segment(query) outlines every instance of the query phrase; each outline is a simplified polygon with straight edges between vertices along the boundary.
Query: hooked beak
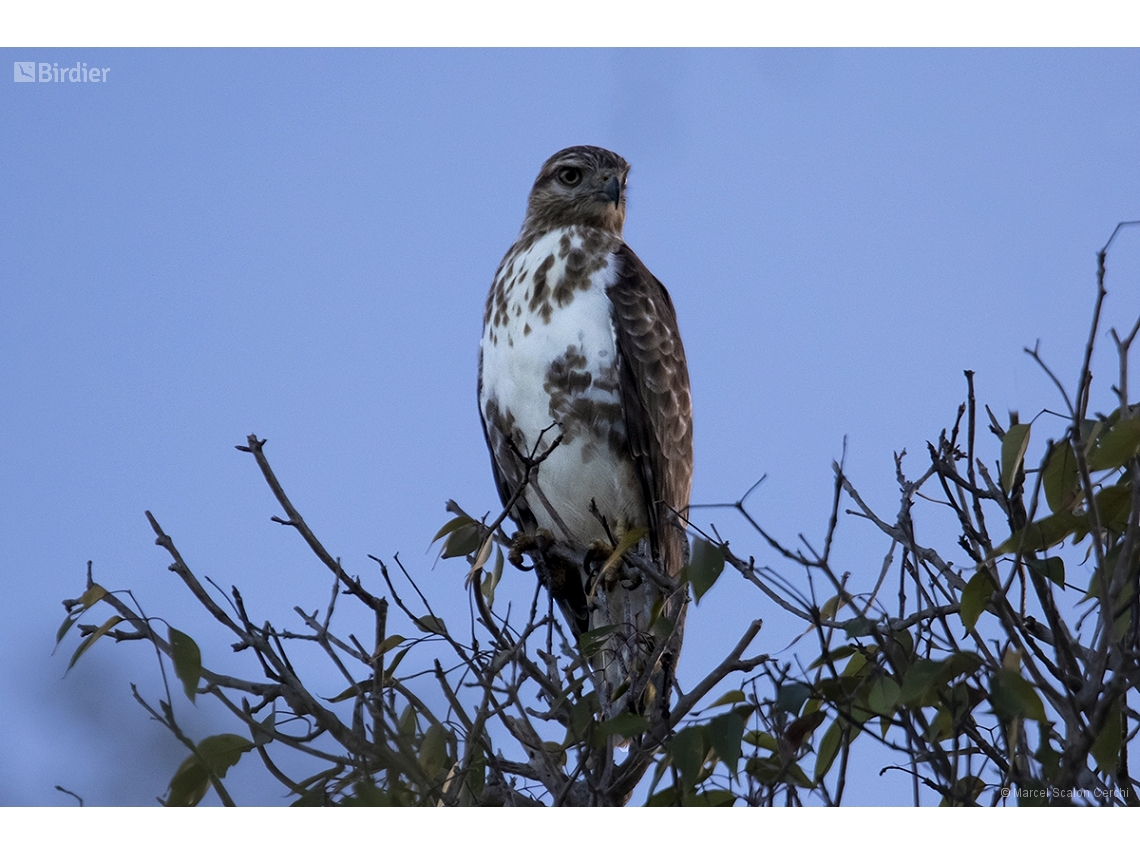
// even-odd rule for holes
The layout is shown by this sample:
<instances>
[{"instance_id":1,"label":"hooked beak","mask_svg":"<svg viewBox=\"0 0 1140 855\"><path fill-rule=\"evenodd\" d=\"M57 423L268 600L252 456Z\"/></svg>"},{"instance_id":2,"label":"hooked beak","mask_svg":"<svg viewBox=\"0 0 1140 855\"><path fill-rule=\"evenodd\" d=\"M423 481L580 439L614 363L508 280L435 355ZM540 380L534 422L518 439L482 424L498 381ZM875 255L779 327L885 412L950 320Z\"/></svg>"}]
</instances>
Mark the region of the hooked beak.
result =
<instances>
[{"instance_id":1,"label":"hooked beak","mask_svg":"<svg viewBox=\"0 0 1140 855\"><path fill-rule=\"evenodd\" d=\"M616 207L620 206L621 198L621 187L620 182L617 176L612 176L606 183L603 189L605 195Z\"/></svg>"}]
</instances>

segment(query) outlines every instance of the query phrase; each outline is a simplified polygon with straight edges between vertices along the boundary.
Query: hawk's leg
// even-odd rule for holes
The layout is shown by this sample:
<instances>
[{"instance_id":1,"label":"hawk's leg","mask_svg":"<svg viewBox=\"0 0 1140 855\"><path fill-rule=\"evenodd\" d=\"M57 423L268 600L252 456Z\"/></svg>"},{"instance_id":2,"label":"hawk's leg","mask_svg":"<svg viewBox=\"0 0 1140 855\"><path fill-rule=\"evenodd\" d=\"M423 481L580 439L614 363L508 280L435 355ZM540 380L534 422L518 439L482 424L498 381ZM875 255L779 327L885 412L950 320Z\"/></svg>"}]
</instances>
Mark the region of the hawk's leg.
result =
<instances>
[{"instance_id":1,"label":"hawk's leg","mask_svg":"<svg viewBox=\"0 0 1140 855\"><path fill-rule=\"evenodd\" d=\"M522 531L517 531L512 538L508 553L508 559L512 565L521 570L528 571L533 568L524 565L524 556L533 552L537 546L536 536L527 534Z\"/></svg>"},{"instance_id":2,"label":"hawk's leg","mask_svg":"<svg viewBox=\"0 0 1140 855\"><path fill-rule=\"evenodd\" d=\"M582 550L573 548L559 542L544 528L532 534L518 532L513 539L507 556L512 564L523 569L531 569L523 564L524 557L529 557L542 585L546 588L557 602L576 636L589 629L587 599L584 584Z\"/></svg>"}]
</instances>

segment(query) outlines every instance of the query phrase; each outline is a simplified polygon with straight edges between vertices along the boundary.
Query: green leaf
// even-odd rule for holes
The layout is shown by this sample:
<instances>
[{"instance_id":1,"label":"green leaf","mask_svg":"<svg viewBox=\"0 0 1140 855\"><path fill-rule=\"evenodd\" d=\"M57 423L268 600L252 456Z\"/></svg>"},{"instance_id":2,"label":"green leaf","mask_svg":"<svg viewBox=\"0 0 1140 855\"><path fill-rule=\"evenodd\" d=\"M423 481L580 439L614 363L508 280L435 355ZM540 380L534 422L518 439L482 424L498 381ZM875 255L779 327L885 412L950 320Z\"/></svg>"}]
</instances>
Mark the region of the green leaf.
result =
<instances>
[{"instance_id":1,"label":"green leaf","mask_svg":"<svg viewBox=\"0 0 1140 855\"><path fill-rule=\"evenodd\" d=\"M486 603L489 608L493 607L495 590L501 578L504 565L503 555L501 548L496 548L495 553L495 562L493 570L485 574L484 578L481 584L481 592Z\"/></svg>"},{"instance_id":2,"label":"green leaf","mask_svg":"<svg viewBox=\"0 0 1140 855\"><path fill-rule=\"evenodd\" d=\"M443 620L432 615L426 615L414 620L415 625L424 632L443 636L447 635L447 630Z\"/></svg>"},{"instance_id":3,"label":"green leaf","mask_svg":"<svg viewBox=\"0 0 1140 855\"><path fill-rule=\"evenodd\" d=\"M1118 768L1122 742L1121 699L1117 699L1112 705L1106 718L1103 727L1091 746L1091 752L1096 761L1098 766L1102 773L1115 774Z\"/></svg>"},{"instance_id":4,"label":"green leaf","mask_svg":"<svg viewBox=\"0 0 1140 855\"><path fill-rule=\"evenodd\" d=\"M743 736L742 741L747 744L766 749L774 752L778 750L778 744L775 738L771 734L757 730L752 730L747 732Z\"/></svg>"},{"instance_id":5,"label":"green leaf","mask_svg":"<svg viewBox=\"0 0 1140 855\"><path fill-rule=\"evenodd\" d=\"M1042 475L1042 479L1048 506L1054 513L1071 510L1079 493L1079 473L1076 459L1071 443L1064 441L1053 445Z\"/></svg>"},{"instance_id":6,"label":"green leaf","mask_svg":"<svg viewBox=\"0 0 1140 855\"><path fill-rule=\"evenodd\" d=\"M791 763L787 768L783 779L789 781L797 786L807 789L813 788L813 783L802 770L798 763Z\"/></svg>"},{"instance_id":7,"label":"green leaf","mask_svg":"<svg viewBox=\"0 0 1140 855\"><path fill-rule=\"evenodd\" d=\"M409 738L415 735L417 729L418 719L414 706L409 703L400 714L397 721L397 730L400 736Z\"/></svg>"},{"instance_id":8,"label":"green leaf","mask_svg":"<svg viewBox=\"0 0 1140 855\"><path fill-rule=\"evenodd\" d=\"M1106 433L1101 435L1098 442L1087 454L1087 460L1090 470L1095 471L1116 469L1140 453L1140 418L1119 419Z\"/></svg>"},{"instance_id":9,"label":"green leaf","mask_svg":"<svg viewBox=\"0 0 1140 855\"><path fill-rule=\"evenodd\" d=\"M1025 556L1024 560L1026 565L1031 569L1063 588L1065 587L1065 569L1063 560L1056 556L1040 559L1030 556Z\"/></svg>"},{"instance_id":10,"label":"green leaf","mask_svg":"<svg viewBox=\"0 0 1140 855\"><path fill-rule=\"evenodd\" d=\"M1047 807L1049 803L1046 794L1051 788L1047 787L1044 782L1030 781L1018 787L1013 791L1017 793L1017 806L1022 807ZM1003 796L1003 805L1006 800Z\"/></svg>"},{"instance_id":11,"label":"green leaf","mask_svg":"<svg viewBox=\"0 0 1140 855\"><path fill-rule=\"evenodd\" d=\"M695 537L692 546L690 560L687 570L687 575L692 587L695 601L698 605L702 597L709 591L721 574L725 565L725 559L724 554L720 547L700 537Z\"/></svg>"},{"instance_id":12,"label":"green leaf","mask_svg":"<svg viewBox=\"0 0 1140 855\"><path fill-rule=\"evenodd\" d=\"M613 736L618 736L624 739L629 739L646 731L649 727L649 723L646 718L631 712L625 711L616 715L600 724L595 731L596 744L600 745L604 744L606 738Z\"/></svg>"},{"instance_id":13,"label":"green leaf","mask_svg":"<svg viewBox=\"0 0 1140 855\"><path fill-rule=\"evenodd\" d=\"M847 664L843 670L841 676L846 677L858 676L864 671L868 663L865 653L857 650L850 658ZM866 648L869 652L874 646Z\"/></svg>"},{"instance_id":14,"label":"green leaf","mask_svg":"<svg viewBox=\"0 0 1140 855\"><path fill-rule=\"evenodd\" d=\"M1041 771L1045 780L1053 780L1059 771L1061 756L1052 746L1050 738L1050 728L1045 724L1039 724L1039 746L1034 755L1041 765Z\"/></svg>"},{"instance_id":15,"label":"green leaf","mask_svg":"<svg viewBox=\"0 0 1140 855\"><path fill-rule=\"evenodd\" d=\"M899 693L898 702L904 706L918 705L923 706L929 705L932 690L937 687L938 679L941 675L943 663L930 660L920 659L911 664L905 672Z\"/></svg>"},{"instance_id":16,"label":"green leaf","mask_svg":"<svg viewBox=\"0 0 1140 855\"><path fill-rule=\"evenodd\" d=\"M1071 535L1083 535L1087 530L1087 522L1083 516L1079 517L1070 512L1060 512L1033 522L1016 532L996 548L993 555L1013 553L1019 550L1024 552L1043 551L1061 542Z\"/></svg>"},{"instance_id":17,"label":"green leaf","mask_svg":"<svg viewBox=\"0 0 1140 855\"><path fill-rule=\"evenodd\" d=\"M664 641L670 638L673 634L675 626L675 621L671 618L666 617L662 615L655 605L654 609L655 615L651 614L650 623L648 629L653 638L659 641Z\"/></svg>"},{"instance_id":18,"label":"green leaf","mask_svg":"<svg viewBox=\"0 0 1140 855\"><path fill-rule=\"evenodd\" d=\"M619 566L623 555L639 543L648 533L648 529L642 528L633 528L624 533L599 572L603 577Z\"/></svg>"},{"instance_id":19,"label":"green leaf","mask_svg":"<svg viewBox=\"0 0 1140 855\"><path fill-rule=\"evenodd\" d=\"M323 698L330 703L339 703L352 698L361 697L366 693L371 684L372 680L363 680L350 685L350 686L338 694L330 698Z\"/></svg>"},{"instance_id":20,"label":"green leaf","mask_svg":"<svg viewBox=\"0 0 1140 855\"><path fill-rule=\"evenodd\" d=\"M397 651L391 662L385 670L384 677L384 686L390 685L395 671L410 648L406 647Z\"/></svg>"},{"instance_id":21,"label":"green leaf","mask_svg":"<svg viewBox=\"0 0 1140 855\"><path fill-rule=\"evenodd\" d=\"M377 649L375 655L378 656L385 654L402 643L406 641L405 637L396 634L386 637L381 643Z\"/></svg>"},{"instance_id":22,"label":"green leaf","mask_svg":"<svg viewBox=\"0 0 1140 855\"><path fill-rule=\"evenodd\" d=\"M865 616L858 616L843 623L842 626L846 633L847 638L872 635L876 625L874 621Z\"/></svg>"},{"instance_id":23,"label":"green leaf","mask_svg":"<svg viewBox=\"0 0 1140 855\"><path fill-rule=\"evenodd\" d=\"M420 746L420 764L429 778L434 778L446 769L449 764L447 738L447 732L443 725L438 723L432 723L425 733Z\"/></svg>"},{"instance_id":24,"label":"green leaf","mask_svg":"<svg viewBox=\"0 0 1140 855\"><path fill-rule=\"evenodd\" d=\"M692 726L675 733L669 747L670 756L681 778L682 786L687 790L693 787L702 768L707 752L705 737L705 728L701 726Z\"/></svg>"},{"instance_id":25,"label":"green leaf","mask_svg":"<svg viewBox=\"0 0 1140 855\"><path fill-rule=\"evenodd\" d=\"M81 608L69 614L62 623L56 634L56 647L84 613L92 606L109 593L100 585L94 584L85 591L78 601Z\"/></svg>"},{"instance_id":26,"label":"green leaf","mask_svg":"<svg viewBox=\"0 0 1140 855\"><path fill-rule=\"evenodd\" d=\"M813 774L814 782L818 784L830 769L839 751L842 733L840 722L836 719L825 733L817 750L817 756Z\"/></svg>"},{"instance_id":27,"label":"green leaf","mask_svg":"<svg viewBox=\"0 0 1140 855\"><path fill-rule=\"evenodd\" d=\"M990 685L990 700L996 714L1003 719L1021 718L1036 720L1042 722L1046 721L1043 703L1031 685L1017 672L1008 668L1001 668L995 672Z\"/></svg>"},{"instance_id":28,"label":"green leaf","mask_svg":"<svg viewBox=\"0 0 1140 855\"><path fill-rule=\"evenodd\" d=\"M398 803L391 792L386 792L378 788L369 780L360 780L353 785L353 794L344 799L342 804L346 806L361 807L395 807Z\"/></svg>"},{"instance_id":29,"label":"green leaf","mask_svg":"<svg viewBox=\"0 0 1140 855\"><path fill-rule=\"evenodd\" d=\"M481 543L476 554L471 567L472 572L479 570L484 566L491 555L493 544L493 535L489 532Z\"/></svg>"},{"instance_id":30,"label":"green leaf","mask_svg":"<svg viewBox=\"0 0 1140 855\"><path fill-rule=\"evenodd\" d=\"M969 632L973 630L978 619L987 606L994 591L994 586L991 578L986 570L979 568L967 584L961 595L960 606L960 615L965 629Z\"/></svg>"},{"instance_id":31,"label":"green leaf","mask_svg":"<svg viewBox=\"0 0 1140 855\"><path fill-rule=\"evenodd\" d=\"M826 713L822 710L817 709L795 719L785 728L784 736L793 748L797 750L804 741L826 718ZM777 751L777 746L773 739L769 750ZM765 744L759 747L770 747Z\"/></svg>"},{"instance_id":32,"label":"green leaf","mask_svg":"<svg viewBox=\"0 0 1140 855\"><path fill-rule=\"evenodd\" d=\"M646 799L645 807L672 807L681 805L681 797L674 785L663 789L655 792Z\"/></svg>"},{"instance_id":33,"label":"green leaf","mask_svg":"<svg viewBox=\"0 0 1140 855\"><path fill-rule=\"evenodd\" d=\"M321 786L316 786L311 789L304 792L300 797L290 804L290 806L297 807L323 807L326 803L326 792Z\"/></svg>"},{"instance_id":34,"label":"green leaf","mask_svg":"<svg viewBox=\"0 0 1140 855\"><path fill-rule=\"evenodd\" d=\"M609 700L612 704L627 693L631 687L630 680L627 678L620 683L616 688L611 691Z\"/></svg>"},{"instance_id":35,"label":"green leaf","mask_svg":"<svg viewBox=\"0 0 1140 855\"><path fill-rule=\"evenodd\" d=\"M894 631L889 638L898 646L891 648L894 654L899 655L905 660L909 659L912 655L914 651L914 639L907 629Z\"/></svg>"},{"instance_id":36,"label":"green leaf","mask_svg":"<svg viewBox=\"0 0 1140 855\"><path fill-rule=\"evenodd\" d=\"M1123 531L1127 526L1131 508L1131 484L1124 483L1107 486L1095 494L1095 499L1099 520L1102 526L1114 531Z\"/></svg>"},{"instance_id":37,"label":"green leaf","mask_svg":"<svg viewBox=\"0 0 1140 855\"><path fill-rule=\"evenodd\" d=\"M458 528L449 535L446 541L441 554L444 559L468 555L480 547L484 543L482 527L477 523L472 522L470 525L462 526Z\"/></svg>"},{"instance_id":38,"label":"green leaf","mask_svg":"<svg viewBox=\"0 0 1140 855\"><path fill-rule=\"evenodd\" d=\"M968 676L974 674L983 663L981 656L974 651L966 650L958 650L940 663L940 677L948 682L964 675Z\"/></svg>"},{"instance_id":39,"label":"green leaf","mask_svg":"<svg viewBox=\"0 0 1140 855\"><path fill-rule=\"evenodd\" d=\"M111 629L121 623L123 618L117 615L111 617L106 621L91 635L86 638L80 643L70 659L67 669L69 671L74 666L77 661L94 643Z\"/></svg>"},{"instance_id":40,"label":"green leaf","mask_svg":"<svg viewBox=\"0 0 1140 855\"><path fill-rule=\"evenodd\" d=\"M731 807L734 803L737 797L732 791L719 790L704 790L685 802L686 806L703 807Z\"/></svg>"},{"instance_id":41,"label":"green leaf","mask_svg":"<svg viewBox=\"0 0 1140 855\"><path fill-rule=\"evenodd\" d=\"M1009 494L1012 489L1017 473L1021 466L1028 444L1030 436L1030 424L1013 424L1006 432L1002 440L1001 486L1005 493Z\"/></svg>"},{"instance_id":42,"label":"green leaf","mask_svg":"<svg viewBox=\"0 0 1140 855\"><path fill-rule=\"evenodd\" d=\"M199 647L191 637L170 626L168 634L171 650L171 655L176 675L182 683L186 695L192 702L196 703L196 694L202 671L201 657Z\"/></svg>"},{"instance_id":43,"label":"green leaf","mask_svg":"<svg viewBox=\"0 0 1140 855\"><path fill-rule=\"evenodd\" d=\"M774 751L770 757L752 756L745 761L745 772L750 776L766 786L772 786L781 780L784 772L782 765L777 758ZM804 785L811 789L812 785L809 781Z\"/></svg>"},{"instance_id":44,"label":"green leaf","mask_svg":"<svg viewBox=\"0 0 1140 855\"><path fill-rule=\"evenodd\" d=\"M595 694L591 693L580 702L571 705L569 719L567 726L566 744L568 745L581 739L594 720L594 714L597 708L597 702Z\"/></svg>"},{"instance_id":45,"label":"green leaf","mask_svg":"<svg viewBox=\"0 0 1140 855\"><path fill-rule=\"evenodd\" d=\"M858 649L852 645L843 645L834 649L826 650L809 665L809 670L814 669L828 662L835 664L852 655Z\"/></svg>"},{"instance_id":46,"label":"green leaf","mask_svg":"<svg viewBox=\"0 0 1140 855\"><path fill-rule=\"evenodd\" d=\"M987 786L983 780L976 776L964 776L956 781L950 794L941 799L940 806L976 806L978 797L984 792ZM1019 804L1025 803L1019 800Z\"/></svg>"},{"instance_id":47,"label":"green leaf","mask_svg":"<svg viewBox=\"0 0 1140 855\"><path fill-rule=\"evenodd\" d=\"M826 620L830 620L834 618L840 608L845 605L851 604L852 600L847 594L838 594L828 599L820 609L820 617Z\"/></svg>"},{"instance_id":48,"label":"green leaf","mask_svg":"<svg viewBox=\"0 0 1140 855\"><path fill-rule=\"evenodd\" d=\"M567 761L567 756L563 746L560 743L552 741L543 741L542 745L547 754L553 761L559 765L564 765Z\"/></svg>"},{"instance_id":49,"label":"green leaf","mask_svg":"<svg viewBox=\"0 0 1140 855\"><path fill-rule=\"evenodd\" d=\"M705 709L710 709L721 706L745 702L746 697L743 691L737 689L728 691L707 707Z\"/></svg>"},{"instance_id":50,"label":"green leaf","mask_svg":"<svg viewBox=\"0 0 1140 855\"><path fill-rule=\"evenodd\" d=\"M880 715L888 715L893 712L900 695L900 686L893 678L886 674L882 674L878 677L869 690L867 700L868 705L873 712Z\"/></svg>"},{"instance_id":51,"label":"green leaf","mask_svg":"<svg viewBox=\"0 0 1140 855\"><path fill-rule=\"evenodd\" d=\"M812 689L809 684L793 681L783 683L778 690L776 700L777 705L780 709L793 714L797 714L804 703L811 695Z\"/></svg>"},{"instance_id":52,"label":"green leaf","mask_svg":"<svg viewBox=\"0 0 1140 855\"><path fill-rule=\"evenodd\" d=\"M953 717L950 711L946 707L942 707L937 710L936 715L927 728L924 737L928 742L935 743L940 742L950 737L953 732Z\"/></svg>"},{"instance_id":53,"label":"green leaf","mask_svg":"<svg viewBox=\"0 0 1140 855\"><path fill-rule=\"evenodd\" d=\"M77 621L82 613L82 611L73 616L70 615L66 617L56 634L56 648L59 644L71 628Z\"/></svg>"},{"instance_id":54,"label":"green leaf","mask_svg":"<svg viewBox=\"0 0 1140 855\"><path fill-rule=\"evenodd\" d=\"M478 524L472 518L462 515L458 515L443 525L430 542L434 543L443 537L452 533L461 528Z\"/></svg>"},{"instance_id":55,"label":"green leaf","mask_svg":"<svg viewBox=\"0 0 1140 855\"><path fill-rule=\"evenodd\" d=\"M206 768L193 753L182 763L172 778L169 788L169 794L165 802L166 806L173 807L192 807L198 805L209 789L210 784L209 773Z\"/></svg>"},{"instance_id":56,"label":"green leaf","mask_svg":"<svg viewBox=\"0 0 1140 855\"><path fill-rule=\"evenodd\" d=\"M1104 433L1108 426L1107 422L1103 420L1097 420L1085 418L1080 421L1080 436L1084 440L1086 450L1093 447L1100 436ZM1111 419L1119 416L1119 411L1115 411Z\"/></svg>"},{"instance_id":57,"label":"green leaf","mask_svg":"<svg viewBox=\"0 0 1140 855\"><path fill-rule=\"evenodd\" d=\"M236 764L240 760L241 756L256 747L254 743L241 735L230 733L225 733L207 737L198 744L198 753L213 772L220 778L224 777L229 768Z\"/></svg>"},{"instance_id":58,"label":"green leaf","mask_svg":"<svg viewBox=\"0 0 1140 855\"><path fill-rule=\"evenodd\" d=\"M729 712L713 719L705 726L710 746L719 758L735 777L739 760L742 754L742 740L744 728L744 721L739 715Z\"/></svg>"},{"instance_id":59,"label":"green leaf","mask_svg":"<svg viewBox=\"0 0 1140 855\"><path fill-rule=\"evenodd\" d=\"M211 770L219 778L224 777L229 768L236 764L244 753L254 748L254 743L237 734L220 734L203 739L197 747L197 754L191 754L180 766L171 780L170 793L165 804L172 807L197 805L209 790Z\"/></svg>"},{"instance_id":60,"label":"green leaf","mask_svg":"<svg viewBox=\"0 0 1140 855\"><path fill-rule=\"evenodd\" d=\"M81 597L79 601L82 606L88 608L102 599L108 592L100 584L93 584Z\"/></svg>"},{"instance_id":61,"label":"green leaf","mask_svg":"<svg viewBox=\"0 0 1140 855\"><path fill-rule=\"evenodd\" d=\"M605 642L614 632L618 628L617 625L605 625L583 633L578 637L579 648L584 656L591 657L603 649Z\"/></svg>"},{"instance_id":62,"label":"green leaf","mask_svg":"<svg viewBox=\"0 0 1140 855\"><path fill-rule=\"evenodd\" d=\"M461 792L461 800L469 798L463 794L468 792L471 799L476 800L482 796L486 783L486 757L481 747L472 746L469 764L465 774L466 786ZM461 801L461 806L469 806L471 802Z\"/></svg>"}]
</instances>

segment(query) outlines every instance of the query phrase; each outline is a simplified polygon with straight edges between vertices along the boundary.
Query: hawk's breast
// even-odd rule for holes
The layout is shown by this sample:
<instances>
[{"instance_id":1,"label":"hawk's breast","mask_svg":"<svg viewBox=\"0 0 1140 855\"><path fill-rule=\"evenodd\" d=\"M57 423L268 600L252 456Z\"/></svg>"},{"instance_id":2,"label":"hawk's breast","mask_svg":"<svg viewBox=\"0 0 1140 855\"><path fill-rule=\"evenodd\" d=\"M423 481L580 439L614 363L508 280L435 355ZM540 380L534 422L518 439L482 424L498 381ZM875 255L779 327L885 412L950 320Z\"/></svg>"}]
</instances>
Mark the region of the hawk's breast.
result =
<instances>
[{"instance_id":1,"label":"hawk's breast","mask_svg":"<svg viewBox=\"0 0 1140 855\"><path fill-rule=\"evenodd\" d=\"M605 289L618 279L618 260L613 254L622 241L600 230L570 227L517 243L503 260L489 296L481 346L480 405L506 501L525 475L525 464L519 455L539 457L561 435L562 441L538 467L514 512L515 520L549 530L557 538L582 545L605 539L605 530L591 511L592 501L614 534L648 524L641 488L630 457L619 387L619 359L612 307Z\"/></svg>"}]
</instances>

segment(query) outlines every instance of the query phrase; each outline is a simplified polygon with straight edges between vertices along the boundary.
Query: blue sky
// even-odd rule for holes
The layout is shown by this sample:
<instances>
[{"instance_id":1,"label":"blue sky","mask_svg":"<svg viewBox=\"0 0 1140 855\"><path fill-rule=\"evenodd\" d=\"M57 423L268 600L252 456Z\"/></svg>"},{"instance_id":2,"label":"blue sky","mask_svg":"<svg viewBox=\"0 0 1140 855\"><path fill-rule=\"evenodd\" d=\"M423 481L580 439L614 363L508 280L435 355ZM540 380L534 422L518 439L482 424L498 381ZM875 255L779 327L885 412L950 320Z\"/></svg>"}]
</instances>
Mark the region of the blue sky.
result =
<instances>
[{"instance_id":1,"label":"blue sky","mask_svg":"<svg viewBox=\"0 0 1140 855\"><path fill-rule=\"evenodd\" d=\"M154 655L102 641L63 679L74 638L50 656L63 600L81 593L88 559L105 587L130 588L148 610L200 638L207 667L244 669L180 589L142 514L152 510L191 565L279 626L298 627L292 607L324 608L331 581L291 532L268 522L276 507L251 458L233 449L252 432L269 439L266 451L295 503L344 566L379 585L365 556L397 554L449 614L464 615L461 562L437 562L428 546L451 497L473 513L499 510L475 405L476 358L486 287L520 225L529 186L546 156L569 144L611 147L632 163L626 240L672 293L691 366L696 428L695 502L731 501L767 473L749 506L778 537L819 539L830 509L831 465L847 439L848 474L871 504L894 516L894 450L920 458L964 397L963 369L976 370L979 396L999 413L1061 406L1048 381L1021 351L1036 340L1063 380L1076 379L1094 296L1095 255L1119 220L1140 218L1140 52L1133 50L136 50L4 48L2 69L27 61L111 68L106 83L0 83L0 537L6 606L0 662L0 804L68 804L57 784L100 804L147 804L162 792L183 751L130 699L129 682L156 695ZM767 620L756 649L779 652L798 631L743 582L726 576L691 615L681 677L691 682L722 657L754 616ZM1123 234L1110 257L1107 325L1130 326L1140 308L1140 236ZM837 555L870 588L885 546L859 520L844 519ZM700 511L742 550L775 565L776 557L724 512ZM280 788L240 766L231 773L245 801L279 804ZM872 774L855 802L905 802L910 783ZM184 712L199 737L231 725L216 710Z\"/></svg>"}]
</instances>

